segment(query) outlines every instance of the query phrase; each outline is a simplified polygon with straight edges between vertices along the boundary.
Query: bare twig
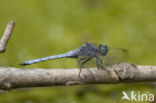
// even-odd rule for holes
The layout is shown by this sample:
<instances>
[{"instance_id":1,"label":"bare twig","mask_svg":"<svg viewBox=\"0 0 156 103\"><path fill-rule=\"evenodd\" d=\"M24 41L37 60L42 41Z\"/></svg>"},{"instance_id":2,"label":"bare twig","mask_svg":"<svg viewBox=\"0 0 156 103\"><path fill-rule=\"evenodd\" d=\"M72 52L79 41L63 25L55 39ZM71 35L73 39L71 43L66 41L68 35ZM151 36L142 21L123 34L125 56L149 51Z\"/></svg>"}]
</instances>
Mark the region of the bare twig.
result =
<instances>
[{"instance_id":1,"label":"bare twig","mask_svg":"<svg viewBox=\"0 0 156 103\"><path fill-rule=\"evenodd\" d=\"M0 89L3 90L7 90L19 88L33 87L52 86L60 86L73 85L92 84L107 84L120 83L124 83L129 82L127 83L136 82L151 82L156 81L156 67L154 66L135 66L131 64L125 63L120 63L122 64L115 65L105 69L107 70L93 69L83 69L81 73L80 77L78 76L79 70L77 69L21 69L9 67L0 67Z\"/></svg>"},{"instance_id":2,"label":"bare twig","mask_svg":"<svg viewBox=\"0 0 156 103\"><path fill-rule=\"evenodd\" d=\"M15 24L13 21L10 21L7 25L7 26L3 35L0 41L0 53L4 52L6 48L6 46L11 35Z\"/></svg>"}]
</instances>

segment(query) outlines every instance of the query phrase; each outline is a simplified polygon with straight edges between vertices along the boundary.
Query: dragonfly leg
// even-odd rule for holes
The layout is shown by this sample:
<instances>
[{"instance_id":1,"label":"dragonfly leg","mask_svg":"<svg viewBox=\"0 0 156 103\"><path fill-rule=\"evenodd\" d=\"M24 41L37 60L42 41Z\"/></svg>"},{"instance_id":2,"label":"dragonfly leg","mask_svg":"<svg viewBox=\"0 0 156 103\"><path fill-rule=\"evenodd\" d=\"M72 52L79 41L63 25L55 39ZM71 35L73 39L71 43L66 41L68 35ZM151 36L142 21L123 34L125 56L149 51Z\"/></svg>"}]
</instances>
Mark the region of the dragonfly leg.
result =
<instances>
[{"instance_id":1,"label":"dragonfly leg","mask_svg":"<svg viewBox=\"0 0 156 103\"><path fill-rule=\"evenodd\" d=\"M96 57L96 61L97 69L101 68L104 69L106 68L104 66L100 64L101 63L104 64L102 60L98 57ZM100 63L98 62L100 61Z\"/></svg>"},{"instance_id":2,"label":"dragonfly leg","mask_svg":"<svg viewBox=\"0 0 156 103\"><path fill-rule=\"evenodd\" d=\"M99 61L96 57L96 61L97 69L99 69Z\"/></svg>"},{"instance_id":3,"label":"dragonfly leg","mask_svg":"<svg viewBox=\"0 0 156 103\"><path fill-rule=\"evenodd\" d=\"M98 56L96 57L100 62L100 63L104 64L104 63Z\"/></svg>"},{"instance_id":4,"label":"dragonfly leg","mask_svg":"<svg viewBox=\"0 0 156 103\"><path fill-rule=\"evenodd\" d=\"M92 59L93 58L87 58L86 60L82 62L82 67L83 69L83 65L88 62L88 61Z\"/></svg>"},{"instance_id":5,"label":"dragonfly leg","mask_svg":"<svg viewBox=\"0 0 156 103\"><path fill-rule=\"evenodd\" d=\"M78 66L81 67L82 67L82 65L81 61L89 58L82 58L78 60Z\"/></svg>"},{"instance_id":6,"label":"dragonfly leg","mask_svg":"<svg viewBox=\"0 0 156 103\"><path fill-rule=\"evenodd\" d=\"M83 67L81 61L84 60L89 59L87 58L80 58L78 61L78 65L80 70L79 71L79 78L80 76L81 70Z\"/></svg>"}]
</instances>

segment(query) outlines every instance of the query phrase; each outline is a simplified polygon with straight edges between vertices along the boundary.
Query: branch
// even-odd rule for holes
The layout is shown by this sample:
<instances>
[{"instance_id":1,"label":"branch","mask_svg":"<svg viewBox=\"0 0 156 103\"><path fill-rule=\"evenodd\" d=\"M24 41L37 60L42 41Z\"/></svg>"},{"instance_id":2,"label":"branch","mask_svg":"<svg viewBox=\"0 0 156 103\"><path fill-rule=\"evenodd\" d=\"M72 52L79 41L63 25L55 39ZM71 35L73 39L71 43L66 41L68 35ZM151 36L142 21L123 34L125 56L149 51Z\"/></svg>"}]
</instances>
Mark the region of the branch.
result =
<instances>
[{"instance_id":1,"label":"branch","mask_svg":"<svg viewBox=\"0 0 156 103\"><path fill-rule=\"evenodd\" d=\"M120 63L120 64L109 67L104 70L96 69L97 68L87 69L83 69L81 72L80 77L78 76L79 72L79 70L77 69L24 69L8 67L0 67L0 89L3 90L9 90L19 88L37 87L50 86L57 86L76 85L80 85L87 84L85 85L92 84L109 84L120 83L124 83L129 82L127 83L136 82L151 82L156 81L156 66L135 66L131 64L125 63Z\"/></svg>"},{"instance_id":2,"label":"branch","mask_svg":"<svg viewBox=\"0 0 156 103\"><path fill-rule=\"evenodd\" d=\"M13 21L10 21L7 25L7 26L3 35L0 41L0 53L4 52L6 48L6 46L11 35L15 24Z\"/></svg>"}]
</instances>

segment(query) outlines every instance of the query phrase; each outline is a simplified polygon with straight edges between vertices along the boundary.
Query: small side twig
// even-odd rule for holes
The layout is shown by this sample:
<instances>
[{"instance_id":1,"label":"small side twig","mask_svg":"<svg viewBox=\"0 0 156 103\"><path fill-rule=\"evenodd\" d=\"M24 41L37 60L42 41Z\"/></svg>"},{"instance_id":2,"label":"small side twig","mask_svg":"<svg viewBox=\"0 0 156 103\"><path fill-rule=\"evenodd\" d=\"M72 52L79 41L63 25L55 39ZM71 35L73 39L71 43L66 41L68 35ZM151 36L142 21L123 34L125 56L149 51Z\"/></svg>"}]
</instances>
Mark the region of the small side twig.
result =
<instances>
[{"instance_id":1,"label":"small side twig","mask_svg":"<svg viewBox=\"0 0 156 103\"><path fill-rule=\"evenodd\" d=\"M10 37L11 37L12 32L15 25L16 24L12 21L10 21L7 25L4 33L0 41L0 53L4 52L6 48L6 46Z\"/></svg>"}]
</instances>

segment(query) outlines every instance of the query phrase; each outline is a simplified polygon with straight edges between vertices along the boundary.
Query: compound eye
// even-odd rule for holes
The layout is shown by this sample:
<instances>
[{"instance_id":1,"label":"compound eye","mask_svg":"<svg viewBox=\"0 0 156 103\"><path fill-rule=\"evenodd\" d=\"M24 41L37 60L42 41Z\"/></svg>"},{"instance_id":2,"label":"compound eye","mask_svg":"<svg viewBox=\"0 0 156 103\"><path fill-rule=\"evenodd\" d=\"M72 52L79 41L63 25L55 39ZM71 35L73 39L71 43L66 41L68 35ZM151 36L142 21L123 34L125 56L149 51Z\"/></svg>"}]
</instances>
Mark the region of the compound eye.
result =
<instances>
[{"instance_id":1,"label":"compound eye","mask_svg":"<svg viewBox=\"0 0 156 103\"><path fill-rule=\"evenodd\" d=\"M107 46L106 46L102 44L100 45L99 46L100 52L102 55L106 55L108 51L108 50Z\"/></svg>"}]
</instances>

